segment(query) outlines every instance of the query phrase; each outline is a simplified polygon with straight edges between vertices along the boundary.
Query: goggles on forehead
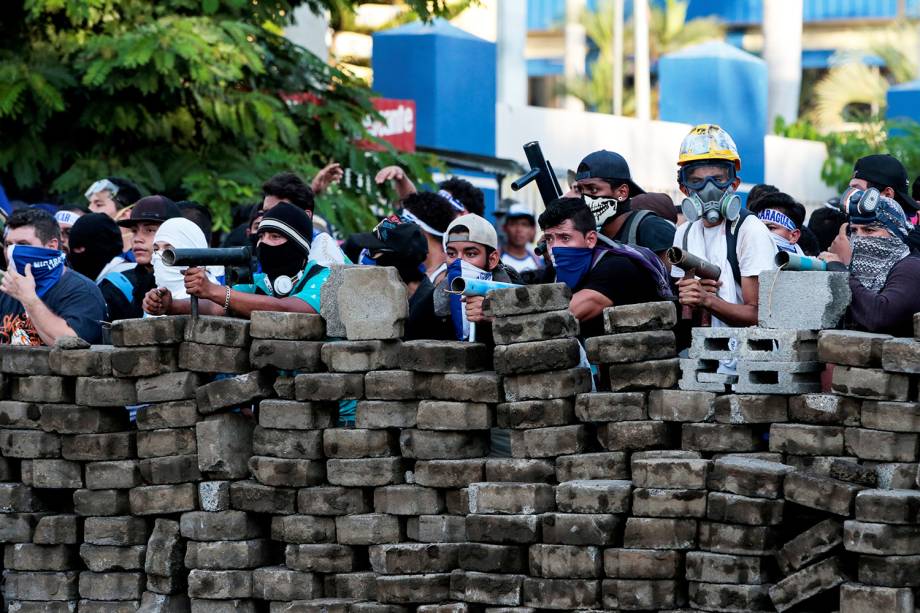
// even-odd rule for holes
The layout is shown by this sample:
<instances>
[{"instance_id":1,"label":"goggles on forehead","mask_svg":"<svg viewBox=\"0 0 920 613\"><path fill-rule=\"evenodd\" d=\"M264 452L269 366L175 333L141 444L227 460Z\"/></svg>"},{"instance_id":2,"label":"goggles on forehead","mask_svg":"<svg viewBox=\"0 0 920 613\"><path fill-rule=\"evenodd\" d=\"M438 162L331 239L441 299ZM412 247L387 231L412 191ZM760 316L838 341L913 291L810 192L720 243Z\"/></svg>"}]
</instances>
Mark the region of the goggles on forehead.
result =
<instances>
[{"instance_id":1,"label":"goggles on forehead","mask_svg":"<svg viewBox=\"0 0 920 613\"><path fill-rule=\"evenodd\" d=\"M100 179L95 182L88 188L84 194L84 197L88 199L95 194L102 191L109 191L113 197L119 192L119 187L109 180L107 179Z\"/></svg>"},{"instance_id":2,"label":"goggles on forehead","mask_svg":"<svg viewBox=\"0 0 920 613\"><path fill-rule=\"evenodd\" d=\"M689 164L680 168L679 173L679 182L690 190L701 190L705 187L706 183L711 183L721 190L728 189L737 177L733 164L707 160L693 164ZM708 173L703 176L699 176L690 178L690 172L699 167L712 167L726 170L726 174L719 172L716 174Z\"/></svg>"}]
</instances>

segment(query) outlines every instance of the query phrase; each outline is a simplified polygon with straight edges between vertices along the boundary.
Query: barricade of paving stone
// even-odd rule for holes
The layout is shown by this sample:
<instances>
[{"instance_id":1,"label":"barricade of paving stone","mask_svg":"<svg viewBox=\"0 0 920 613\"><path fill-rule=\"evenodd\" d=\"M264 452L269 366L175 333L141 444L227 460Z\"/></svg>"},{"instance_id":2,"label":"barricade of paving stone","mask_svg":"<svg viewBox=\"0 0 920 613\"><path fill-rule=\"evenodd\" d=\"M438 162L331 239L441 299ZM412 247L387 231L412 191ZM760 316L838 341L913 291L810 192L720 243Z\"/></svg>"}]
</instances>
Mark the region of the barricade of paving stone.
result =
<instances>
[{"instance_id":1,"label":"barricade of paving stone","mask_svg":"<svg viewBox=\"0 0 920 613\"><path fill-rule=\"evenodd\" d=\"M188 342L184 317L117 325L119 347L86 347L71 340L51 349L0 348L0 369L6 386L0 408L0 533L5 546L5 597L14 611L280 611L405 612L576 610L645 611L771 611L776 610L913 611L920 554L916 455L909 454L920 417L913 391L913 343L885 337L868 345L866 360L833 358L840 366L908 377L906 398L872 398L856 379L839 379L832 393L781 395L666 389L591 392L571 374L572 326L520 342L499 343L493 354L481 344L375 338L326 342L318 317L273 313L243 323L209 324ZM185 342L247 350L247 367L211 382L213 365L179 368L179 351ZM567 290L550 286L503 302L489 298L500 328L522 308L529 317L561 311ZM619 306L606 314L610 336L667 330L671 315L653 308L633 314ZM275 342L318 343L319 361L255 363ZM358 400L355 428L337 426L338 400ZM509 457L493 457L495 425L512 431ZM127 423L123 406L145 404L135 425ZM597 357L629 346L591 345ZM253 417L236 409L257 407Z\"/></svg>"}]
</instances>

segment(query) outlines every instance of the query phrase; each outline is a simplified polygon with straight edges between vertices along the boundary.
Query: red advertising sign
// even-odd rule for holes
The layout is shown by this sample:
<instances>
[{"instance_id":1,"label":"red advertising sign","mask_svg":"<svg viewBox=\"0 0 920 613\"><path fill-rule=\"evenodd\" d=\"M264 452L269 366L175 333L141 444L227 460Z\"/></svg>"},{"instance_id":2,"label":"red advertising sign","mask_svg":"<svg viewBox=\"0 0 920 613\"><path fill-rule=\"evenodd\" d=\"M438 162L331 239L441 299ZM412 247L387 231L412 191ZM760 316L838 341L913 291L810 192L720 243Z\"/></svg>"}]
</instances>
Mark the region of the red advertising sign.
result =
<instances>
[{"instance_id":1,"label":"red advertising sign","mask_svg":"<svg viewBox=\"0 0 920 613\"><path fill-rule=\"evenodd\" d=\"M404 100L380 98L373 98L372 104L382 117L382 120L371 118L365 120L364 125L372 135L388 142L396 149L402 151L415 151L416 124L415 119L416 108L414 100Z\"/></svg>"},{"instance_id":2,"label":"red advertising sign","mask_svg":"<svg viewBox=\"0 0 920 613\"><path fill-rule=\"evenodd\" d=\"M416 124L416 109L414 100L405 100L381 98L371 98L372 106L382 115L382 120L369 117L364 121L364 125L370 134L380 139L388 142L398 151L415 151ZM289 104L322 104L322 98L310 92L300 92L294 93L282 92L279 96ZM381 149L369 141L361 141L358 146L365 149Z\"/></svg>"}]
</instances>

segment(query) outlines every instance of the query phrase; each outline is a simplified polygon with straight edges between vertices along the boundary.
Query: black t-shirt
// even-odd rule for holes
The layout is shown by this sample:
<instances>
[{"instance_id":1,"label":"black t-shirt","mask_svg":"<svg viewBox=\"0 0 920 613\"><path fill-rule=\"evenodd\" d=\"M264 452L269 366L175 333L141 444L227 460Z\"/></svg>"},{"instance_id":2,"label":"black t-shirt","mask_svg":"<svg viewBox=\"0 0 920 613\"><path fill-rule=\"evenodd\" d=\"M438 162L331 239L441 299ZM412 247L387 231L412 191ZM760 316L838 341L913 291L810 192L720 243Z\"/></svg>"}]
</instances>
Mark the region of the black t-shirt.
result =
<instances>
[{"instance_id":1,"label":"black t-shirt","mask_svg":"<svg viewBox=\"0 0 920 613\"><path fill-rule=\"evenodd\" d=\"M651 274L628 257L607 252L587 274L575 288L573 293L586 289L598 292L610 299L614 306L656 301L661 299ZM580 322L581 337L604 335L603 316L599 315L593 319Z\"/></svg>"},{"instance_id":2,"label":"black t-shirt","mask_svg":"<svg viewBox=\"0 0 920 613\"><path fill-rule=\"evenodd\" d=\"M405 336L406 340L420 339L443 340L455 340L455 331L450 317L439 317L435 312L433 299L435 288L427 276L423 275L420 285L409 299L409 316L405 330Z\"/></svg>"},{"instance_id":3,"label":"black t-shirt","mask_svg":"<svg viewBox=\"0 0 920 613\"><path fill-rule=\"evenodd\" d=\"M156 287L155 277L153 271L141 266L136 266L130 270L120 273L111 273L98 284L108 308L109 321L143 317L143 311L142 306L144 297L148 291ZM112 280L113 275L120 275L127 279L132 298L129 300L123 289Z\"/></svg>"},{"instance_id":4,"label":"black t-shirt","mask_svg":"<svg viewBox=\"0 0 920 613\"><path fill-rule=\"evenodd\" d=\"M70 269L66 269L58 282L42 296L43 303L54 313L65 320L78 336L90 343L96 344L101 341L101 322L106 319L106 304L98 287L88 278ZM0 316L2 320L0 331L0 344L35 345L43 344L30 318L26 313L21 303L4 293L0 293Z\"/></svg>"},{"instance_id":5,"label":"black t-shirt","mask_svg":"<svg viewBox=\"0 0 920 613\"><path fill-rule=\"evenodd\" d=\"M645 247L657 253L664 251L672 247L677 227L654 213L649 213L640 221L636 235L636 243L640 246ZM631 219L627 219L614 238L614 240L624 243L628 242L630 223ZM634 216L641 211L630 211L627 215Z\"/></svg>"}]
</instances>

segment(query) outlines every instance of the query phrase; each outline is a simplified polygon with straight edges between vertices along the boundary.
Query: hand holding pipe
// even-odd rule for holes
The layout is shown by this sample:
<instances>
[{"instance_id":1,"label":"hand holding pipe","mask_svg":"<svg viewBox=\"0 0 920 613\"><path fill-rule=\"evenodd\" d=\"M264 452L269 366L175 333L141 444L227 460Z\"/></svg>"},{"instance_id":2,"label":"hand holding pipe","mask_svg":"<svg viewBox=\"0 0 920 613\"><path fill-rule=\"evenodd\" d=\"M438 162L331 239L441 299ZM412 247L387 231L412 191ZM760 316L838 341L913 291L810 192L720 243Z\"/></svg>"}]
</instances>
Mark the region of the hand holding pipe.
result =
<instances>
[{"instance_id":1,"label":"hand holding pipe","mask_svg":"<svg viewBox=\"0 0 920 613\"><path fill-rule=\"evenodd\" d=\"M222 248L203 248L178 249L169 247L162 251L161 257L167 266L187 266L191 267L206 266L237 266L244 265L249 266L251 262L251 251L249 247ZM198 319L198 296L190 296L190 303L191 319Z\"/></svg>"},{"instance_id":2,"label":"hand holding pipe","mask_svg":"<svg viewBox=\"0 0 920 613\"><path fill-rule=\"evenodd\" d=\"M684 271L693 270L698 278L702 279L717 280L721 277L721 268L703 259L677 247L672 247L667 252L667 257L670 263Z\"/></svg>"},{"instance_id":3,"label":"hand holding pipe","mask_svg":"<svg viewBox=\"0 0 920 613\"><path fill-rule=\"evenodd\" d=\"M781 270L794 271L820 271L843 272L849 271L847 266L840 262L827 262L818 258L802 256L784 251L779 251L775 257L775 263Z\"/></svg>"}]
</instances>

